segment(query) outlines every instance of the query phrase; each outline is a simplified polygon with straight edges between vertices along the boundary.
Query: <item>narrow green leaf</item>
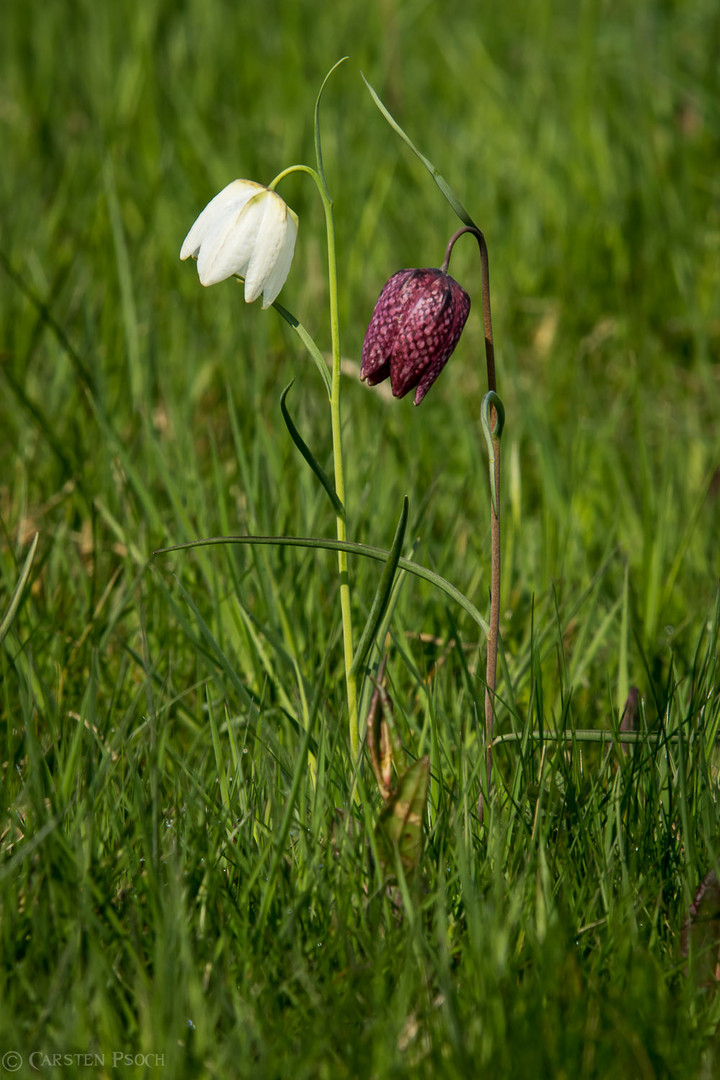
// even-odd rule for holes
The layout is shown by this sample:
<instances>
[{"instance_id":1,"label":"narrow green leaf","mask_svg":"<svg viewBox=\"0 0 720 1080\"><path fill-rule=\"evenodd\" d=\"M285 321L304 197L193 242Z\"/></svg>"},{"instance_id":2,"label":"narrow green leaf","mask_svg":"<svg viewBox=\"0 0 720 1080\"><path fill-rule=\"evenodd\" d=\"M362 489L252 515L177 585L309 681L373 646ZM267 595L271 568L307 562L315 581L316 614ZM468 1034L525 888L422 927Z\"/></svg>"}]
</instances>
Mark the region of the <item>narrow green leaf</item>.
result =
<instances>
[{"instance_id":1,"label":"narrow green leaf","mask_svg":"<svg viewBox=\"0 0 720 1080\"><path fill-rule=\"evenodd\" d=\"M208 650L208 655L219 666L235 689L248 713L248 717L254 721L258 714L257 706L250 692L239 677L228 657L213 634L188 590L178 580L177 585L185 602L193 612L201 638Z\"/></svg>"},{"instance_id":2,"label":"narrow green leaf","mask_svg":"<svg viewBox=\"0 0 720 1080\"><path fill-rule=\"evenodd\" d=\"M618 640L618 667L617 702L618 708L627 699L630 687L628 656L629 622L629 562L626 561L623 587L622 602L621 622Z\"/></svg>"},{"instance_id":3,"label":"narrow green leaf","mask_svg":"<svg viewBox=\"0 0 720 1080\"><path fill-rule=\"evenodd\" d=\"M81 769L80 760L83 742L84 724L84 718L80 717L76 723L74 732L69 742L69 746L67 754L62 761L58 760L56 767L58 771L57 782L57 787L64 805L69 800L76 785ZM86 710L86 703L83 703L83 714Z\"/></svg>"},{"instance_id":4,"label":"narrow green leaf","mask_svg":"<svg viewBox=\"0 0 720 1080\"><path fill-rule=\"evenodd\" d=\"M394 866L394 855L397 850L404 872L408 874L417 867L422 850L422 826L428 790L430 774L430 759L426 756L413 763L401 778L378 822L376 837L378 841L378 852L387 872Z\"/></svg>"},{"instance_id":5,"label":"narrow green leaf","mask_svg":"<svg viewBox=\"0 0 720 1080\"><path fill-rule=\"evenodd\" d=\"M140 336L133 285L133 271L118 193L112 154L107 154L103 167L103 176L107 206L114 246L119 290L120 309L124 327L129 389L134 408L139 410L146 399L146 367L140 343Z\"/></svg>"},{"instance_id":6,"label":"narrow green leaf","mask_svg":"<svg viewBox=\"0 0 720 1080\"><path fill-rule=\"evenodd\" d=\"M293 379L285 388L281 395L280 403L282 414L290 435L299 451L319 480L329 497L337 514L344 518L345 511L342 503L338 497L333 483L319 463L295 426L286 404L286 398L294 383Z\"/></svg>"},{"instance_id":7,"label":"narrow green leaf","mask_svg":"<svg viewBox=\"0 0 720 1080\"><path fill-rule=\"evenodd\" d=\"M481 405L481 424L488 451L490 486L493 511L496 517L498 513L498 501L495 480L495 468L496 448L501 437L505 421L505 411L501 400L495 391L491 391L484 395ZM494 429L492 428L490 410L491 406L495 411L496 420Z\"/></svg>"},{"instance_id":8,"label":"narrow green leaf","mask_svg":"<svg viewBox=\"0 0 720 1080\"><path fill-rule=\"evenodd\" d=\"M458 217L465 225L477 229L478 227L452 188L436 167L432 163L416 146L387 109L373 88L361 72L362 77L377 107L388 123L417 157L428 171L438 187Z\"/></svg>"},{"instance_id":9,"label":"narrow green leaf","mask_svg":"<svg viewBox=\"0 0 720 1080\"><path fill-rule=\"evenodd\" d=\"M408 498L405 496L393 543L382 573L368 618L351 665L351 674L357 674L362 667L371 648L389 601L404 539L408 515Z\"/></svg>"},{"instance_id":10,"label":"narrow green leaf","mask_svg":"<svg viewBox=\"0 0 720 1080\"><path fill-rule=\"evenodd\" d=\"M633 686L629 688L626 701L621 716L620 733L627 732L636 732L640 730L640 718L638 714L640 707L640 695L637 687ZM627 756L630 752L629 746L622 746L622 753Z\"/></svg>"},{"instance_id":11,"label":"narrow green leaf","mask_svg":"<svg viewBox=\"0 0 720 1080\"><path fill-rule=\"evenodd\" d=\"M527 729L523 731L509 732L493 737L492 747L504 744L523 742L528 738L543 743L579 742L609 744L637 744L664 745L677 742L679 738L678 732L670 734L663 731L623 731L617 732L604 729L567 729L555 732L536 729L532 730Z\"/></svg>"},{"instance_id":12,"label":"narrow green leaf","mask_svg":"<svg viewBox=\"0 0 720 1080\"><path fill-rule=\"evenodd\" d=\"M717 670L718 660L718 633L720 629L720 588L717 589L714 616L710 629L709 639L707 644L706 663L711 663L713 672ZM718 729L720 725L720 710L715 709L711 711L707 724L704 737L708 764L717 738Z\"/></svg>"},{"instance_id":13,"label":"narrow green leaf","mask_svg":"<svg viewBox=\"0 0 720 1080\"><path fill-rule=\"evenodd\" d=\"M271 305L296 333L316 365L325 385L329 399L332 394L332 386L330 372L323 356L318 347L306 329L293 314L276 301Z\"/></svg>"},{"instance_id":14,"label":"narrow green leaf","mask_svg":"<svg viewBox=\"0 0 720 1080\"><path fill-rule=\"evenodd\" d=\"M17 582L7 610L0 623L0 643L2 642L10 627L20 605L31 570L37 548L40 532L36 532L19 578Z\"/></svg>"},{"instance_id":15,"label":"narrow green leaf","mask_svg":"<svg viewBox=\"0 0 720 1080\"><path fill-rule=\"evenodd\" d=\"M217 537L206 538L158 549L153 554L158 555L200 547L227 544L263 545L296 547L335 551L342 550L346 552L385 562L390 554L387 550L370 545L327 538L281 537L251 535L247 536ZM440 575L408 559L399 558L398 567L432 584L462 607L487 636L489 625L472 602L453 585Z\"/></svg>"},{"instance_id":16,"label":"narrow green leaf","mask_svg":"<svg viewBox=\"0 0 720 1080\"><path fill-rule=\"evenodd\" d=\"M235 733L229 711L226 702L225 707L225 724L229 739L234 778L237 780L241 774L241 764L240 753Z\"/></svg>"},{"instance_id":17,"label":"narrow green leaf","mask_svg":"<svg viewBox=\"0 0 720 1080\"><path fill-rule=\"evenodd\" d=\"M51 420L36 401L31 398L26 390L14 376L9 365L4 364L0 366L0 374L19 404L33 420L62 467L64 480L73 480L77 485L77 490L89 507L91 501L86 495L81 478L82 469L74 445L63 445L63 440L55 434ZM0 261L3 254L0 250Z\"/></svg>"},{"instance_id":18,"label":"narrow green leaf","mask_svg":"<svg viewBox=\"0 0 720 1080\"><path fill-rule=\"evenodd\" d=\"M319 91L316 102L314 114L314 134L317 168L327 198L330 199L329 189L328 188L324 171L321 144L319 113L321 99L326 85L332 75L349 57L345 56L335 63L325 77Z\"/></svg>"},{"instance_id":19,"label":"narrow green leaf","mask_svg":"<svg viewBox=\"0 0 720 1080\"><path fill-rule=\"evenodd\" d=\"M55 319L49 306L52 298L46 302L32 289L10 261L4 251L0 248L0 265L18 289L32 305L38 314L42 323L49 329L68 358L89 396L93 396L95 382L90 369L85 363L71 342L61 324Z\"/></svg>"},{"instance_id":20,"label":"narrow green leaf","mask_svg":"<svg viewBox=\"0 0 720 1080\"><path fill-rule=\"evenodd\" d=\"M573 651L578 655L574 656L567 674L567 686L579 685L586 676L599 652L616 633L615 625L618 613L621 609L622 598L619 598L602 619L598 628L589 642L589 634L584 632L582 640L582 649L577 647ZM594 595L591 606L594 613L597 594ZM618 706L628 696L625 692L625 697L618 700ZM585 626L583 632L590 628Z\"/></svg>"},{"instance_id":21,"label":"narrow green leaf","mask_svg":"<svg viewBox=\"0 0 720 1080\"><path fill-rule=\"evenodd\" d=\"M317 713L313 710L295 761L291 787L285 806L281 823L273 842L274 856L263 898L257 926L259 934L264 927L277 884L279 866L285 853L285 846L294 815L303 779L307 776L310 747L313 740L312 732Z\"/></svg>"},{"instance_id":22,"label":"narrow green leaf","mask_svg":"<svg viewBox=\"0 0 720 1080\"><path fill-rule=\"evenodd\" d=\"M206 697L212 742L220 788L221 801L224 808L230 808L230 796L226 763L222 748L218 726L215 717L210 692L209 684L206 688Z\"/></svg>"}]
</instances>

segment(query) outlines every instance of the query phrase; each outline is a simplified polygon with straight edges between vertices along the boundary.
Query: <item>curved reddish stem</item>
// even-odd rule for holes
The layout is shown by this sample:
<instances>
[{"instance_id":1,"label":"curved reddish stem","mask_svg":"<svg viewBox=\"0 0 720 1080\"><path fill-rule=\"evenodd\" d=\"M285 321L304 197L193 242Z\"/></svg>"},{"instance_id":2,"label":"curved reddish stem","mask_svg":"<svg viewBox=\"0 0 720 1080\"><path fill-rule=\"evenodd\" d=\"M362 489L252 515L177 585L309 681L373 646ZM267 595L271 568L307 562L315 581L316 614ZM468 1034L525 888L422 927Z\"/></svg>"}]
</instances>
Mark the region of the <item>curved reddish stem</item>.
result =
<instances>
[{"instance_id":1,"label":"curved reddish stem","mask_svg":"<svg viewBox=\"0 0 720 1080\"><path fill-rule=\"evenodd\" d=\"M501 581L499 497L496 494L495 505L491 499L491 602L487 646L485 710L487 786L490 792L492 763L492 740L495 710ZM447 274L453 248L459 237L466 233L471 233L476 237L480 250L482 299L488 390L497 393L490 299L489 260L485 237L481 230L473 226L463 226L453 235L447 245L445 256L441 269ZM499 437L493 437L495 449L494 465L495 491L499 494L500 470ZM481 792L478 802L479 818L483 818L483 797ZM497 415L494 407L491 412L491 424L497 430Z\"/></svg>"}]
</instances>

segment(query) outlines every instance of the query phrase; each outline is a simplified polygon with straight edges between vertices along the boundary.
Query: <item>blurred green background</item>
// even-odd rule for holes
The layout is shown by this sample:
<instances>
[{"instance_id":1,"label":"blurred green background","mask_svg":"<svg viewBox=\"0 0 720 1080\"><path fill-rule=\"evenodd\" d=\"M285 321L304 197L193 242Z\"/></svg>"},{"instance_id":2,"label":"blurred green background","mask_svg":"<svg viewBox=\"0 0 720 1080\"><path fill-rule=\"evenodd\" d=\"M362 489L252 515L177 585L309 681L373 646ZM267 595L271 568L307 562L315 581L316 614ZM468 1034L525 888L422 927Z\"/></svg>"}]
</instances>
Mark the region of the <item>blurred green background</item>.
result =
<instances>
[{"instance_id":1,"label":"blurred green background","mask_svg":"<svg viewBox=\"0 0 720 1080\"><path fill-rule=\"evenodd\" d=\"M688 588L695 603L706 603L713 575L714 497L703 504L717 463L718 242L717 99L718 15L711 3L506 4L500 12L478 5L424 3L351 5L336 13L313 3L86 4L49 2L36 12L12 2L3 10L2 122L6 163L1 180L4 257L48 308L84 360L93 393L124 439L131 440L140 416L159 408L176 421L180 440L192 437L211 413L213 387L229 380L251 417L261 407L275 423L266 390L284 385L304 362L273 316L264 319L229 299L229 288L204 292L176 257L185 231L206 201L235 175L266 181L294 161L312 161L312 111L319 83L336 58L349 53L322 106L325 159L337 215L344 355L357 361L365 326L383 280L403 265L437 265L455 223L450 209L374 109L358 74L362 70L416 141L448 177L486 233L490 250L500 385L508 410L507 451L518 470L517 512L524 524L523 587L535 592L573 568L573 559L597 561L611 539L629 553L646 634L683 619ZM89 423L84 388L7 273L2 282L4 373L29 398L23 409L11 389L4 396L6 445L25 462L29 503L42 506L81 465L91 489L109 490L79 459ZM384 437L364 435L366 399L358 386L347 390L348 447L359 486L382 467L391 485L431 484L442 467L445 493L478 466L476 417L483 370L479 322L473 320L458 358L436 390L434 410L390 410ZM302 221L295 268L281 298L324 343L325 299L322 217L311 183L295 176L282 189ZM673 553L653 551L665 514L680 528L700 512L704 528L691 531L679 601L673 602ZM475 252L470 242L454 254L453 271L471 292L479 286ZM27 412L34 402L69 461L64 469ZM483 501L472 490L468 528L476 538ZM303 387L303 406L312 412L311 389ZM17 501L3 519L17 526Z\"/></svg>"}]
</instances>

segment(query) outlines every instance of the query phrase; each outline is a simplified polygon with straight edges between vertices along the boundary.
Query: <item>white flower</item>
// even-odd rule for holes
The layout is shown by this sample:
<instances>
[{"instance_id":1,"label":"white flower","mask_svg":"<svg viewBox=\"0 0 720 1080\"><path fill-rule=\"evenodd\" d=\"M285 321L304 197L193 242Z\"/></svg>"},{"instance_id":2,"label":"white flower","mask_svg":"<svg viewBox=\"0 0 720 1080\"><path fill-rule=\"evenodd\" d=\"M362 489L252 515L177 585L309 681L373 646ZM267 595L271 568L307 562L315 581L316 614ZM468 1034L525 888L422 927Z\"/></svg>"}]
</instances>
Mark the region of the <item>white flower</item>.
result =
<instances>
[{"instance_id":1,"label":"white flower","mask_svg":"<svg viewBox=\"0 0 720 1080\"><path fill-rule=\"evenodd\" d=\"M244 278L244 295L247 303L253 302L263 292L262 308L268 308L278 295L288 275L293 256L298 227L298 218L279 195L260 184L248 180L236 179L213 198L196 220L185 239L180 254L181 259L196 258L199 278L202 286L209 286L234 275Z\"/></svg>"}]
</instances>

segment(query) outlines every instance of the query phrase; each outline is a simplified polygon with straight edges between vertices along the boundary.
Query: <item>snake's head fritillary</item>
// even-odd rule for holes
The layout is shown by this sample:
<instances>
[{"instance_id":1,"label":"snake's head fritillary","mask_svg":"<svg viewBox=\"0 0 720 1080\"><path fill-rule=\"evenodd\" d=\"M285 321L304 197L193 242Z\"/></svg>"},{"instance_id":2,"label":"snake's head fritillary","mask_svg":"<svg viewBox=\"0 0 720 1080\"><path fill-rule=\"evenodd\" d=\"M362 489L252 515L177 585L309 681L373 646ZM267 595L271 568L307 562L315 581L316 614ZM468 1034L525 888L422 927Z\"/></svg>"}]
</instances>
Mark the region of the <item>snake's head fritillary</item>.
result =
<instances>
[{"instance_id":1,"label":"snake's head fritillary","mask_svg":"<svg viewBox=\"0 0 720 1080\"><path fill-rule=\"evenodd\" d=\"M373 386L389 377L393 395L399 398L415 389L414 404L419 405L447 362L458 342L470 310L470 298L463 288L444 270L428 268L400 270L388 280L382 289L365 336L362 352L361 377Z\"/></svg>"},{"instance_id":2,"label":"snake's head fritillary","mask_svg":"<svg viewBox=\"0 0 720 1080\"><path fill-rule=\"evenodd\" d=\"M251 304L262 292L264 309L269 307L277 297L288 275L293 256L298 227L298 217L276 192L253 181L239 179L232 182L210 201L194 223L184 241L180 255L181 259L196 258L199 278L205 287L233 276L243 277L245 301Z\"/></svg>"}]
</instances>

